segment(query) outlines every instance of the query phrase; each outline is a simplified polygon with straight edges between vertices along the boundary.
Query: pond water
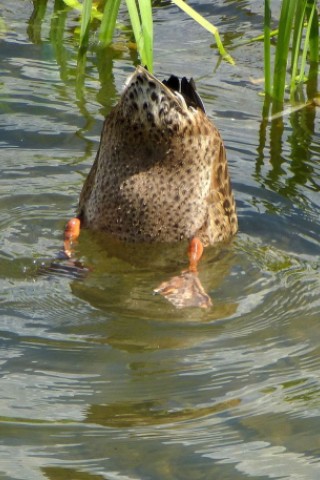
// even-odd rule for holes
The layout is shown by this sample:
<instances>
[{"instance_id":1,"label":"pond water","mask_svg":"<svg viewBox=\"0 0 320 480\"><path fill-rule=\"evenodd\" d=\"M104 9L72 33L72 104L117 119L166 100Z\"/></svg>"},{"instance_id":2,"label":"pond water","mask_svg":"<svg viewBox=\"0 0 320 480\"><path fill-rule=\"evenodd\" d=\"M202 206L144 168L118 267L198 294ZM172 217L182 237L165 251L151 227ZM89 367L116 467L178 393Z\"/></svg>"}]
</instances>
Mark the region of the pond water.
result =
<instances>
[{"instance_id":1,"label":"pond water","mask_svg":"<svg viewBox=\"0 0 320 480\"><path fill-rule=\"evenodd\" d=\"M151 292L160 282L177 273L186 265L185 246L152 246L146 250L128 245L120 249L109 241L85 231L77 247L77 256L94 268L85 280L58 275L38 275L38 267L56 256L61 247L64 224L74 213L81 186L96 154L103 117L117 100L126 77L132 70L137 55L125 45L126 32L119 32L114 49L99 50L93 37L84 73L77 68L74 32L76 16L59 11L60 2L1 2L0 48L0 131L0 286L1 306L0 329L0 421L1 425L0 476L4 479L150 480L165 479L318 479L320 475L320 218L320 147L319 110L310 105L269 122L263 121L262 85L254 81L262 78L262 45L243 42L262 32L263 1L208 0L191 2L202 14L220 28L223 40L236 61L235 67L219 60L209 35L168 2L155 11L155 72L161 79L172 73L194 77L209 114L219 128L225 141L238 209L240 230L234 241L218 250L208 248L200 267L200 276L213 301L213 307L206 311L195 309L178 310ZM64 35L64 47L57 41ZM122 21L128 23L124 11Z\"/></svg>"}]
</instances>

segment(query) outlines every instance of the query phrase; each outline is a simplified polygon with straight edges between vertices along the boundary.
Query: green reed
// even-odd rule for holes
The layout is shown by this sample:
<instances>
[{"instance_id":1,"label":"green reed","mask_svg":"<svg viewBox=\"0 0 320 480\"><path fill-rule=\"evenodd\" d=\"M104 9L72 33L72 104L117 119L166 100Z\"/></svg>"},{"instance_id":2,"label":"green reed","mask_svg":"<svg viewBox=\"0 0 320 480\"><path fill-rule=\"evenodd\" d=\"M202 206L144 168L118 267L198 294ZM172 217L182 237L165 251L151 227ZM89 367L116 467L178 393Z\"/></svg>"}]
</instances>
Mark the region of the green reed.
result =
<instances>
[{"instance_id":1,"label":"green reed","mask_svg":"<svg viewBox=\"0 0 320 480\"><path fill-rule=\"evenodd\" d=\"M79 43L80 51L85 51L88 46L90 27L93 21L97 20L100 22L99 35L99 41L102 46L106 46L111 44L118 26L117 20L121 3L121 0L106 0L98 2L98 6L103 7L100 11L92 0L85 0L81 3L77 0L63 0L66 5L71 8L80 12L80 34ZM153 69L153 24L152 5L151 0L125 0L128 13L138 52L140 56L142 64L147 66L151 72ZM218 29L182 0L171 0L175 4L214 36L219 52L223 58L233 64L234 62L232 58L226 51L220 38Z\"/></svg>"},{"instance_id":2,"label":"green reed","mask_svg":"<svg viewBox=\"0 0 320 480\"><path fill-rule=\"evenodd\" d=\"M281 6L281 10L277 32L271 32L271 12L272 4L271 0L265 0L264 43L265 94L277 104L283 103L285 95L286 87L289 87L290 99L293 100L297 86L306 80L310 80L312 76L317 75L319 55L319 26L316 0L283 0ZM271 67L271 39L276 35L276 42L273 73ZM310 67L307 75L307 61Z\"/></svg>"},{"instance_id":3,"label":"green reed","mask_svg":"<svg viewBox=\"0 0 320 480\"><path fill-rule=\"evenodd\" d=\"M99 41L102 46L106 46L112 43L117 25L121 0L110 0L99 2L98 6L103 7L101 12L97 7L97 5L90 0L83 0L83 4L77 0L63 0L66 5L71 8L80 12L80 35L79 42L80 52L86 50L88 46L90 28L93 21L97 19L100 23L99 34ZM130 19L131 25L142 64L146 65L152 72L153 60L153 22L151 0L126 0L126 4Z\"/></svg>"},{"instance_id":4,"label":"green reed","mask_svg":"<svg viewBox=\"0 0 320 480\"><path fill-rule=\"evenodd\" d=\"M264 64L266 101L273 104L273 110L280 110L287 91L289 91L291 101L294 100L297 87L306 81L315 85L318 73L319 47L319 21L316 0L282 0L279 21L274 25L272 10L275 3L270 0L264 0L264 27L262 35L250 41L264 40ZM142 64L147 66L149 70L153 71L153 8L157 8L151 0L55 0L53 5L61 10L62 3L66 8L65 12L67 17L71 9L79 12L80 31L79 36L79 62L85 67L85 56L93 29L98 32L99 45L103 47L112 45L118 31L126 29L119 19L123 17L124 8L128 12L131 28L135 41L135 45ZM227 61L234 63L232 58L226 51L220 38L218 29L187 4L184 0L170 0L174 4L214 36L219 53ZM35 41L39 41L41 22L45 12L47 0L34 0L34 11L30 25L30 34ZM127 39L128 45L132 46L132 42ZM270 26L279 27L272 30Z\"/></svg>"},{"instance_id":5,"label":"green reed","mask_svg":"<svg viewBox=\"0 0 320 480\"><path fill-rule=\"evenodd\" d=\"M205 29L211 33L215 38L216 42L219 52L223 59L224 59L233 65L235 63L233 59L230 54L228 54L224 47L220 37L218 29L213 25L209 22L183 0L170 0L175 4L182 10L187 13L190 17L198 23Z\"/></svg>"}]
</instances>

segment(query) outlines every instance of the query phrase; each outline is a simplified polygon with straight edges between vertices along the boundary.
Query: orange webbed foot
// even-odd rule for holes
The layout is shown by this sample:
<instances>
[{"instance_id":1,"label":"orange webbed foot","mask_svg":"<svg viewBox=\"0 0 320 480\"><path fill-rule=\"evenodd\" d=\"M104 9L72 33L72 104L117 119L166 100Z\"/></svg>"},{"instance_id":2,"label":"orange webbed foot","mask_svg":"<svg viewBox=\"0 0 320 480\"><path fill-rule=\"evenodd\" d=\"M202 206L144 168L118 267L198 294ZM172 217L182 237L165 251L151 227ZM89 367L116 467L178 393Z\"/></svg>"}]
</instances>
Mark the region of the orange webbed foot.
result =
<instances>
[{"instance_id":1,"label":"orange webbed foot","mask_svg":"<svg viewBox=\"0 0 320 480\"><path fill-rule=\"evenodd\" d=\"M158 288L154 290L154 292L162 295L177 308L196 307L207 308L212 306L212 301L204 289L196 273L189 271L185 271L179 275L171 278L169 281L162 282Z\"/></svg>"},{"instance_id":2,"label":"orange webbed foot","mask_svg":"<svg viewBox=\"0 0 320 480\"><path fill-rule=\"evenodd\" d=\"M73 246L80 234L80 218L74 217L67 222L64 232L64 239L63 248L59 253L57 261L51 261L50 264L44 263L41 266L38 270L38 273L42 275L52 275L65 276L74 279L80 279L86 277L90 270L89 268L84 266L81 261L77 260L74 256Z\"/></svg>"},{"instance_id":3,"label":"orange webbed foot","mask_svg":"<svg viewBox=\"0 0 320 480\"><path fill-rule=\"evenodd\" d=\"M172 278L168 281L162 282L158 288L153 291L162 295L177 308L194 307L208 308L208 307L212 306L212 301L204 289L198 277L197 266L203 252L203 245L199 238L195 237L190 241L188 249L189 267L179 275Z\"/></svg>"}]
</instances>

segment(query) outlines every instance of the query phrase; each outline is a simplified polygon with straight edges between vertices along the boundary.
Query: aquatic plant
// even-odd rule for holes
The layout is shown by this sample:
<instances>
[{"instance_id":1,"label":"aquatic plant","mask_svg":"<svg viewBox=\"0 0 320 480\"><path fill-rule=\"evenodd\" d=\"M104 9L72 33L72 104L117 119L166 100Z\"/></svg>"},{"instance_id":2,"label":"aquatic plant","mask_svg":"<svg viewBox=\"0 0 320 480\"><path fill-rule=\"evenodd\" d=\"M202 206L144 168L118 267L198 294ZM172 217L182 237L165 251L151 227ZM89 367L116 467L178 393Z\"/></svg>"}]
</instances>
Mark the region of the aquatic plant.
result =
<instances>
[{"instance_id":1,"label":"aquatic plant","mask_svg":"<svg viewBox=\"0 0 320 480\"><path fill-rule=\"evenodd\" d=\"M84 52L88 46L88 42L91 23L95 20L100 21L99 36L99 41L102 46L107 46L112 42L117 25L117 21L121 0L112 0L96 2L94 4L92 0L83 0L83 4L77 0L63 0L67 6L80 12L80 28L79 45L80 51ZM136 42L137 48L141 58L141 62L151 70L153 63L153 28L151 0L126 0L127 9L129 14L132 28Z\"/></svg>"},{"instance_id":2,"label":"aquatic plant","mask_svg":"<svg viewBox=\"0 0 320 480\"><path fill-rule=\"evenodd\" d=\"M111 0L96 2L95 3L91 0L83 0L83 4L77 0L63 0L68 7L78 10L80 13L81 21L79 44L80 50L84 51L88 45L88 41L90 26L93 21L98 19L101 23L99 30L99 42L104 46L111 44L116 28L120 26L117 23L121 0ZM153 24L152 5L151 0L125 0L138 53L140 54L142 64L147 66L151 72L153 69ZM220 38L218 29L182 0L170 0L175 4L214 36L219 51L222 57L231 63L234 63L233 59L226 51Z\"/></svg>"},{"instance_id":3,"label":"aquatic plant","mask_svg":"<svg viewBox=\"0 0 320 480\"><path fill-rule=\"evenodd\" d=\"M274 112L280 112L287 90L291 101L295 98L297 87L307 81L309 85L316 86L318 71L319 49L319 22L316 0L282 0L279 19L276 23L271 11L275 4L270 0L264 0L264 21L263 34L250 41L264 41L264 68L266 103L272 104ZM153 8L161 7L164 0L82 0L54 0L53 24L59 16L59 33L65 26L65 20L71 11L79 12L74 24L81 27L74 29L79 44L78 67L78 77L85 76L86 55L93 29L97 34L100 47L118 48L115 40L118 32L122 33L121 38L132 51L136 50L142 64L153 70ZM234 64L233 59L225 50L217 28L192 8L183 0L171 0L164 5L174 4L186 13L214 36L218 50L222 58ZM29 27L29 34L33 41L39 41L41 22L46 11L47 0L34 0L34 11ZM129 13L130 27L119 20L123 15L123 7ZM63 44L63 36L59 35L61 40L55 39ZM272 31L271 26L278 27ZM132 41L132 32L135 42Z\"/></svg>"},{"instance_id":4,"label":"aquatic plant","mask_svg":"<svg viewBox=\"0 0 320 480\"><path fill-rule=\"evenodd\" d=\"M282 0L280 16L277 29L271 32L271 0L264 0L264 54L265 88L266 95L276 103L283 103L288 73L288 63L291 55L289 85L291 101L297 85L306 79L306 72L307 56L310 64L308 78L317 75L317 69L319 46L319 34L317 4L316 0ZM105 0L97 3L90 0L83 0L83 4L76 0L63 0L66 5L80 12L81 23L79 43L81 51L87 49L90 25L95 20L100 21L99 36L100 43L105 46L111 44L116 30L121 0ZM141 58L141 62L152 71L153 63L153 20L151 0L125 0L126 5L129 15L132 29L135 39L137 50ZM214 36L221 57L234 64L232 57L226 52L219 35L218 29L182 0L170 0ZM276 43L273 72L271 68L271 48L276 37Z\"/></svg>"},{"instance_id":5,"label":"aquatic plant","mask_svg":"<svg viewBox=\"0 0 320 480\"><path fill-rule=\"evenodd\" d=\"M265 0L264 27L264 60L265 82L265 92L268 97L273 100L275 104L283 104L286 86L288 85L290 94L290 99L293 100L297 86L306 80L312 81L317 75L318 71L319 49L319 26L316 0L282 0L278 29L271 32L271 0ZM273 72L271 66L271 57L272 39L276 36L276 42ZM309 71L307 75L306 71L307 58L309 62ZM290 61L290 68L288 68Z\"/></svg>"}]
</instances>

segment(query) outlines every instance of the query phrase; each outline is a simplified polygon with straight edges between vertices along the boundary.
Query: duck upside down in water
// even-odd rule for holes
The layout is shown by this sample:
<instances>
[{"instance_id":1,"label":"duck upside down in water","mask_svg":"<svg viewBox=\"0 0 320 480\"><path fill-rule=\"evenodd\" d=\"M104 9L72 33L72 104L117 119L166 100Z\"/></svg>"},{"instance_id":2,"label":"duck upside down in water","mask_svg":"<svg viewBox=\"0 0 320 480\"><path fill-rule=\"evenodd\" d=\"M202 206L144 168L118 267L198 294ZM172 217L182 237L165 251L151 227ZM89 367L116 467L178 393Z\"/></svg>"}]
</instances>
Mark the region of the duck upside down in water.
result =
<instances>
[{"instance_id":1,"label":"duck upside down in water","mask_svg":"<svg viewBox=\"0 0 320 480\"><path fill-rule=\"evenodd\" d=\"M161 82L139 65L128 80L118 103L105 120L101 136L99 149L94 163L81 191L77 217L68 222L65 233L65 252L68 257L72 255L71 244L78 236L82 227L107 232L123 241L132 242L178 242L185 239L189 241L189 268L179 276L161 284L155 292L162 294L177 307L192 306L208 307L212 302L203 289L197 275L197 265L203 251L203 247L227 240L236 233L238 226L235 204L230 182L224 144L217 129L206 115L203 104L195 88L194 81L172 76L166 81Z\"/></svg>"}]
</instances>

